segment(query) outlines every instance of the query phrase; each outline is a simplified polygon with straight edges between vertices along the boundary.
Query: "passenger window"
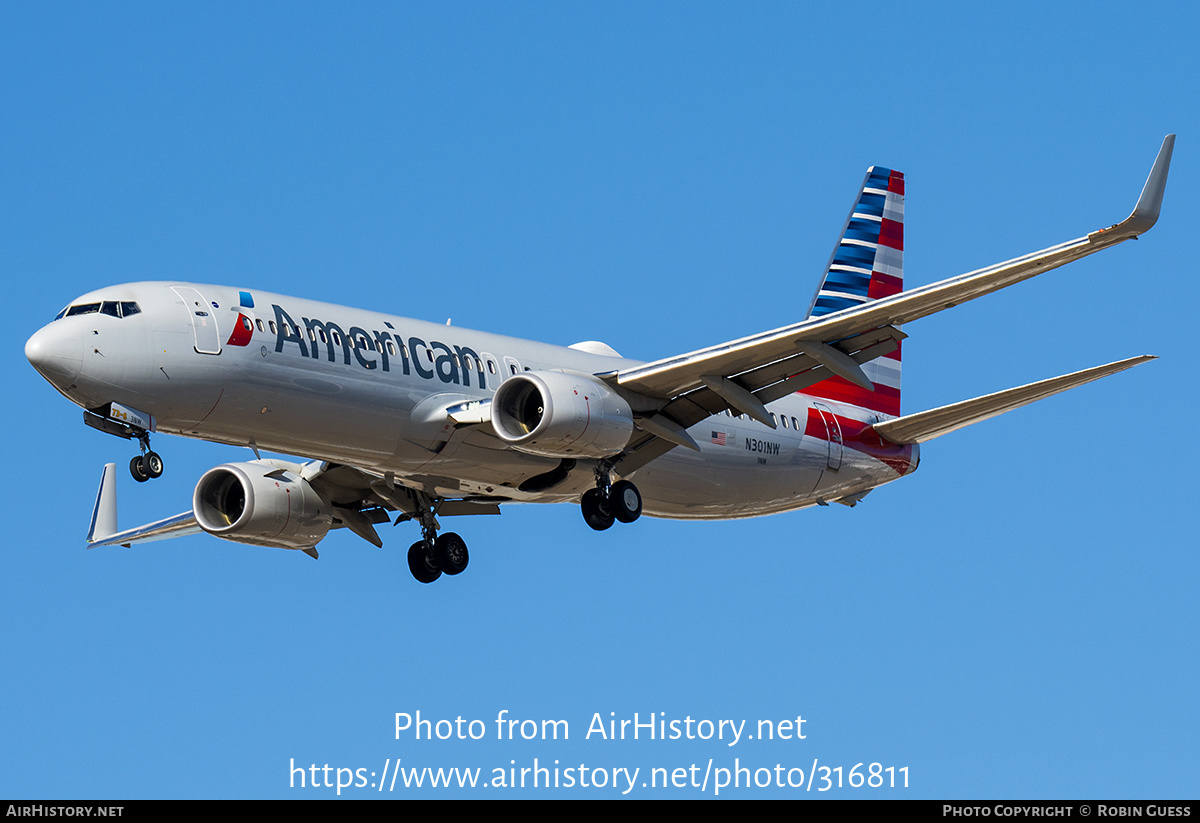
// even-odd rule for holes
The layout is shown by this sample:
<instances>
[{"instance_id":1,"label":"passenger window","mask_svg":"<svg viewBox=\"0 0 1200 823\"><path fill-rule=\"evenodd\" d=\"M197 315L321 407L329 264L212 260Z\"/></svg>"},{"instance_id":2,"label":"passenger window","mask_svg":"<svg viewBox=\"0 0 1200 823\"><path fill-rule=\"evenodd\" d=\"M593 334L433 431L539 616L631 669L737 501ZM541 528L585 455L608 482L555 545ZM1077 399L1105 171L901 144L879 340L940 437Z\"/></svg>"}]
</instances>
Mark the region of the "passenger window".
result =
<instances>
[{"instance_id":1,"label":"passenger window","mask_svg":"<svg viewBox=\"0 0 1200 823\"><path fill-rule=\"evenodd\" d=\"M265 331L263 322L260 318L256 322L259 332L263 332Z\"/></svg>"}]
</instances>

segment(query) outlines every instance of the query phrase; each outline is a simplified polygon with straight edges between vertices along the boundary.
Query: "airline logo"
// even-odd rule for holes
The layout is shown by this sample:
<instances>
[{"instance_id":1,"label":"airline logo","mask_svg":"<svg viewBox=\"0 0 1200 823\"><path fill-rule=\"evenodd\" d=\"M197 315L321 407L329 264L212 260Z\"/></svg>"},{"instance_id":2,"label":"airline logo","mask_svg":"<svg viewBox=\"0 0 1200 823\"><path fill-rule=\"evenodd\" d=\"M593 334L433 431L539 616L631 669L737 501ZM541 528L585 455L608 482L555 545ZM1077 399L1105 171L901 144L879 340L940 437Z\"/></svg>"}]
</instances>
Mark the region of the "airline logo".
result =
<instances>
[{"instance_id":1,"label":"airline logo","mask_svg":"<svg viewBox=\"0 0 1200 823\"><path fill-rule=\"evenodd\" d=\"M252 316L239 312L235 325L226 345L244 347L250 343L254 329ZM252 295L246 291L239 291L239 304L242 309L254 309L254 301Z\"/></svg>"},{"instance_id":2,"label":"airline logo","mask_svg":"<svg viewBox=\"0 0 1200 823\"><path fill-rule=\"evenodd\" d=\"M398 368L405 376L411 372L426 380L437 379L444 383L472 386L472 372L480 389L486 386L485 358L469 347L452 346L440 341L427 341L414 336L405 337L386 320L387 330L367 330L359 326L351 326L344 330L335 322L303 317L298 324L280 305L272 304L274 313L275 351L282 354L288 346L295 346L300 356L314 360L326 359L332 363L340 360L347 366L355 363L363 369L390 372Z\"/></svg>"},{"instance_id":3,"label":"airline logo","mask_svg":"<svg viewBox=\"0 0 1200 823\"><path fill-rule=\"evenodd\" d=\"M248 345L251 340L253 332L253 324L250 318L244 314L239 313L234 329L227 342L227 345L243 347Z\"/></svg>"}]
</instances>

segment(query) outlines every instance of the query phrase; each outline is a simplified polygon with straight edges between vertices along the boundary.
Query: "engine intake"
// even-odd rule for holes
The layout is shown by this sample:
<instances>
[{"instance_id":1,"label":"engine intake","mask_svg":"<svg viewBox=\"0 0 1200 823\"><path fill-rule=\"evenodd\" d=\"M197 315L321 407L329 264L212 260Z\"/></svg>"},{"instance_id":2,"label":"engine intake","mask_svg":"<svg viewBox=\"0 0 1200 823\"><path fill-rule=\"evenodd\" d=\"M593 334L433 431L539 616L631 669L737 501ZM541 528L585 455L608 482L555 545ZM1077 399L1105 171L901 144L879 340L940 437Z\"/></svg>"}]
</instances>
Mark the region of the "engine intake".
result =
<instances>
[{"instance_id":1,"label":"engine intake","mask_svg":"<svg viewBox=\"0 0 1200 823\"><path fill-rule=\"evenodd\" d=\"M222 464L206 472L196 486L193 497L193 512L199 525L207 532L223 539L261 546L291 549L310 549L323 539L332 525L332 510L301 475L302 467L282 461L265 460L243 463Z\"/></svg>"},{"instance_id":2,"label":"engine intake","mask_svg":"<svg viewBox=\"0 0 1200 823\"><path fill-rule=\"evenodd\" d=\"M605 383L587 375L565 372L533 371L515 375L504 381L496 391L491 407L492 424L498 435L518 450L536 455L556 457L605 457L618 454L628 443L633 431L633 418L629 403Z\"/></svg>"}]
</instances>

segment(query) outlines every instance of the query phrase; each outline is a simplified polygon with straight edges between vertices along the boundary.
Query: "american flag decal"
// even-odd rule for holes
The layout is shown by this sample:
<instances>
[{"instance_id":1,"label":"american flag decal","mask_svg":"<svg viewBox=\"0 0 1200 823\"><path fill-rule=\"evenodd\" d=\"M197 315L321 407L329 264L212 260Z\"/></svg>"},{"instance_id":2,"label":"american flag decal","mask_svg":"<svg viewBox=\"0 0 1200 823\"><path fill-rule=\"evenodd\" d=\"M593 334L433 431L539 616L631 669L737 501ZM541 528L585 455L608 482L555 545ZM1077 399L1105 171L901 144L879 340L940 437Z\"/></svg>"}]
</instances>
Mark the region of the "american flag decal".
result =
<instances>
[{"instance_id":1,"label":"american flag decal","mask_svg":"<svg viewBox=\"0 0 1200 823\"><path fill-rule=\"evenodd\" d=\"M711 431L711 442L717 445L723 446L727 445L727 436L725 432Z\"/></svg>"}]
</instances>

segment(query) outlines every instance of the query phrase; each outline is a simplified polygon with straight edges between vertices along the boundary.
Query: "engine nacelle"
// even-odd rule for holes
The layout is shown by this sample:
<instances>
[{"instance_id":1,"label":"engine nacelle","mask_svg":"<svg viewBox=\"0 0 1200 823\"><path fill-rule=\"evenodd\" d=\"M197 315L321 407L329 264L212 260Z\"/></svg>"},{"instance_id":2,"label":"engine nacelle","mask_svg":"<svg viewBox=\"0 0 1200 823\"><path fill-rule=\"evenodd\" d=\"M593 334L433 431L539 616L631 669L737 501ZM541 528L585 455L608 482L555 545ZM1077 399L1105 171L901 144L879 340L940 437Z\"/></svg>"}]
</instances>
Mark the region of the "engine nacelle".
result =
<instances>
[{"instance_id":1,"label":"engine nacelle","mask_svg":"<svg viewBox=\"0 0 1200 823\"><path fill-rule=\"evenodd\" d=\"M491 406L491 420L497 434L516 449L531 454L555 457L577 456L588 457L605 457L617 454L628 444L633 431L633 417L629 404L608 385L590 376L576 373L533 371L514 375L503 382L496 391Z\"/></svg>"},{"instance_id":2,"label":"engine nacelle","mask_svg":"<svg viewBox=\"0 0 1200 823\"><path fill-rule=\"evenodd\" d=\"M223 464L207 471L198 482L193 495L193 512L199 525L207 532L223 539L261 546L291 549L310 549L323 539L332 525L332 511L301 474L302 466L275 460L263 460L250 462Z\"/></svg>"}]
</instances>

